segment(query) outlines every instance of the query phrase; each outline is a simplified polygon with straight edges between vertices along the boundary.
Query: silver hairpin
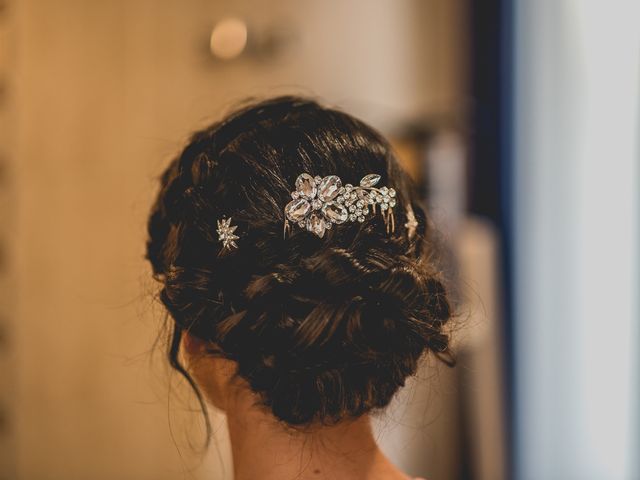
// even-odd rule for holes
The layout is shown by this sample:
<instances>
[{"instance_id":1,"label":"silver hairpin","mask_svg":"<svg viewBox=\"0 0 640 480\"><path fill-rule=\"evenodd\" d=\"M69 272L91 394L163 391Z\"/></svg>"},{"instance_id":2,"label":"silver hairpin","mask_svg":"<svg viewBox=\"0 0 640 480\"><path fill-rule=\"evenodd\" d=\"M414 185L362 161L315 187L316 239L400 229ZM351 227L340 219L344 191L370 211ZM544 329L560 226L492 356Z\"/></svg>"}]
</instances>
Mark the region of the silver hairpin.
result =
<instances>
[{"instance_id":1,"label":"silver hairpin","mask_svg":"<svg viewBox=\"0 0 640 480\"><path fill-rule=\"evenodd\" d=\"M375 214L378 205L385 221L387 233L395 231L395 222L392 208L396 205L396 193L394 189L385 187L378 188L374 187L380 180L382 176L375 174L369 174L362 178L358 186L347 184L343 186L340 178L336 174L323 177L318 176L314 177L307 173L302 173L297 178L295 183L296 189L291 194L293 200L285 206L285 217L284 234L290 229L289 221L295 223L322 238L326 230L332 228L332 224L341 224L348 221L355 222L364 222L367 215L371 212Z\"/></svg>"},{"instance_id":2,"label":"silver hairpin","mask_svg":"<svg viewBox=\"0 0 640 480\"><path fill-rule=\"evenodd\" d=\"M237 244L234 242L240 238L234 233L237 227L238 226L231 226L231 216L227 219L223 218L223 219L217 221L217 226L218 240L222 242L223 246L223 249L231 250L233 248L238 248Z\"/></svg>"},{"instance_id":3,"label":"silver hairpin","mask_svg":"<svg viewBox=\"0 0 640 480\"><path fill-rule=\"evenodd\" d=\"M404 224L408 231L408 235L409 239L413 238L417 229L418 223L411 205L408 205L406 213L407 217L407 222Z\"/></svg>"}]
</instances>

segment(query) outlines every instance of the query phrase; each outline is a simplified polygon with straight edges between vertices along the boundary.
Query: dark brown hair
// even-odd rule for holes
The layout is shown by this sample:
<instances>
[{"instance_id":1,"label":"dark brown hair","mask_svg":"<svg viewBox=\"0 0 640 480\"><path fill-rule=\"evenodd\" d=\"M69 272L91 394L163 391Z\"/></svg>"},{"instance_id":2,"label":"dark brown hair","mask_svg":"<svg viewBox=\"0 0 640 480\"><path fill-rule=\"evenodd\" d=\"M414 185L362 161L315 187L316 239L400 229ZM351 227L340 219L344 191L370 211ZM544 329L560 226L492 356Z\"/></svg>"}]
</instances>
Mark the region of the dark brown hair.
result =
<instances>
[{"instance_id":1,"label":"dark brown hair","mask_svg":"<svg viewBox=\"0 0 640 480\"><path fill-rule=\"evenodd\" d=\"M420 357L429 351L448 361L449 341L444 328L451 315L447 294L435 267L427 217L383 136L350 115L298 97L281 97L253 104L194 134L182 153L170 163L161 178L161 186L148 222L147 257L161 286L160 297L174 321L168 359L195 386L177 359L180 339L184 331L212 343L223 357L237 361L237 372L277 418L289 425L306 425L316 421L332 423L387 406L395 393L416 370ZM289 201L296 177L303 172L323 176L336 174L346 183L356 183L369 172L382 175L381 184L397 190L396 230L388 235L380 215L369 215L365 222L337 225L321 238L294 225L290 235L283 237L284 207ZM238 250L224 251L216 236L216 220L230 216L238 227ZM408 235L406 211L410 204L419 223L414 237Z\"/></svg>"}]
</instances>

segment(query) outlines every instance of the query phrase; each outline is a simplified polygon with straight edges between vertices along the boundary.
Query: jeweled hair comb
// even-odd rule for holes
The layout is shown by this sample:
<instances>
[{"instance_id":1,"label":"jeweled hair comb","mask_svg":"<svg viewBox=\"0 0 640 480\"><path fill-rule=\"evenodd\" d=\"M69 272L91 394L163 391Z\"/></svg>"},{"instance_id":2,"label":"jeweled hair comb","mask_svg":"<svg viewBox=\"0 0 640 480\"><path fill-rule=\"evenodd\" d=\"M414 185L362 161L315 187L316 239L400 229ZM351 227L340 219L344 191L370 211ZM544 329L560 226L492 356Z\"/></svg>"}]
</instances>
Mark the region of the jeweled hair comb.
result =
<instances>
[{"instance_id":1,"label":"jeweled hair comb","mask_svg":"<svg viewBox=\"0 0 640 480\"><path fill-rule=\"evenodd\" d=\"M295 182L296 190L291 193L292 200L284 207L285 219L284 232L290 231L290 221L320 237L324 236L326 230L349 221L362 223L370 213L375 214L378 206L385 222L387 233L395 231L395 223L393 208L396 204L396 191L392 188L383 187L379 188L375 187L382 177L377 174L369 174L362 178L357 186L347 184L343 186L340 178L336 174L323 177L302 173L297 178Z\"/></svg>"},{"instance_id":2,"label":"jeweled hair comb","mask_svg":"<svg viewBox=\"0 0 640 480\"><path fill-rule=\"evenodd\" d=\"M386 187L376 187L382 177L377 174L369 174L362 178L357 186L347 184L343 186L340 178L336 174L323 177L302 173L295 180L295 189L291 194L292 200L284 208L285 217L284 226L284 234L291 230L291 223L295 223L300 227L322 238L327 230L347 222L364 222L369 214L376 214L378 208L385 223L387 233L395 232L395 219L393 210L397 202L395 189ZM235 241L241 239L236 233L237 226L231 224L231 218L223 217L218 223L217 234L223 250L231 250L239 248ZM407 221L405 225L409 239L415 235L418 223L410 203L406 207Z\"/></svg>"}]
</instances>

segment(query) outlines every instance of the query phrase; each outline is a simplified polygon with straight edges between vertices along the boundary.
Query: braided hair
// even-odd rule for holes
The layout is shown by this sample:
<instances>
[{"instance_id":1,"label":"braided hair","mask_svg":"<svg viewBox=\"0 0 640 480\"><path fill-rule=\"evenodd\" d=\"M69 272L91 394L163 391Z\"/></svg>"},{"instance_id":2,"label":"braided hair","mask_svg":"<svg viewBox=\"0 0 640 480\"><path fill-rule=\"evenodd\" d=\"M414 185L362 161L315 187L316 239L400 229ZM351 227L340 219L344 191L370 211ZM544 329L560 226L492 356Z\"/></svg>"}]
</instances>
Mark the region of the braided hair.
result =
<instances>
[{"instance_id":1,"label":"braided hair","mask_svg":"<svg viewBox=\"0 0 640 480\"><path fill-rule=\"evenodd\" d=\"M160 285L160 298L173 320L173 333L169 347L169 361L198 389L178 360L179 341L185 331L215 346L217 354L237 362L237 372L278 420L290 425L304 425L312 422L333 423L385 407L408 377L415 373L420 357L429 352L452 364L446 325L452 314L447 292L439 273L426 215L384 138L366 124L344 113L299 97L279 97L244 107L194 135L179 156L172 161L160 178L160 188L148 221L147 258ZM288 202L295 179L302 172L320 176L334 174L351 183L374 171L398 192L398 229L389 235L379 216L335 227L323 239L297 228L283 238L284 206ZM217 219L231 215L240 232L239 249L231 251L221 249L215 234ZM419 224L413 236L404 227L409 205Z\"/></svg>"}]
</instances>

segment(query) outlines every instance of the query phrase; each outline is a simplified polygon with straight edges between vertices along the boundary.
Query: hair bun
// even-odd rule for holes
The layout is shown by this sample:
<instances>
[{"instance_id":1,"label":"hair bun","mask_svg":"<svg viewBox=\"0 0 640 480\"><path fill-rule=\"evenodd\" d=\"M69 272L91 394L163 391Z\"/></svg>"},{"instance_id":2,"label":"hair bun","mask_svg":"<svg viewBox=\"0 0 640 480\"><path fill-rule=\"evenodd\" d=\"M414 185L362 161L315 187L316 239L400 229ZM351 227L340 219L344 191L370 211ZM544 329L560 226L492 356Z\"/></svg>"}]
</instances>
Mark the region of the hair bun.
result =
<instances>
[{"instance_id":1,"label":"hair bun","mask_svg":"<svg viewBox=\"0 0 640 480\"><path fill-rule=\"evenodd\" d=\"M169 349L170 364L196 386L180 363L179 350L184 332L217 344L220 355L237 361L239 374L281 421L300 425L315 420L331 422L386 406L407 377L415 372L419 358L426 352L446 354L449 346L445 325L451 314L446 292L432 264L427 218L385 138L356 118L305 99L285 96L246 106L194 135L161 176L161 187L148 220L147 256L156 279L162 283L160 297L175 322ZM378 215L330 230L321 238L299 228L283 240L284 206L291 201L292 187L301 171L316 175L336 175L345 181L355 182L374 171L384 183L395 190L398 203L396 226L417 223L410 231L400 227L389 233ZM222 253L215 232L217 219L232 217L242 234L240 251Z\"/></svg>"},{"instance_id":2,"label":"hair bun","mask_svg":"<svg viewBox=\"0 0 640 480\"><path fill-rule=\"evenodd\" d=\"M418 360L425 351L444 352L448 347L448 338L442 329L451 312L441 282L410 258L385 254L382 250L371 249L359 256L343 248L327 248L300 262L298 268L279 264L273 272L255 277L246 288L247 308L245 315L231 317L219 323L219 344L238 362L239 372L281 420L291 424L301 424L317 419L334 422L346 417L353 417L375 408L386 406L407 377L415 372Z\"/></svg>"}]
</instances>

